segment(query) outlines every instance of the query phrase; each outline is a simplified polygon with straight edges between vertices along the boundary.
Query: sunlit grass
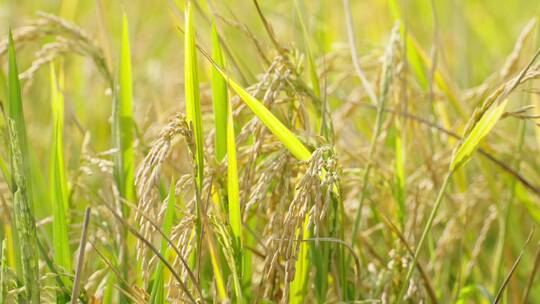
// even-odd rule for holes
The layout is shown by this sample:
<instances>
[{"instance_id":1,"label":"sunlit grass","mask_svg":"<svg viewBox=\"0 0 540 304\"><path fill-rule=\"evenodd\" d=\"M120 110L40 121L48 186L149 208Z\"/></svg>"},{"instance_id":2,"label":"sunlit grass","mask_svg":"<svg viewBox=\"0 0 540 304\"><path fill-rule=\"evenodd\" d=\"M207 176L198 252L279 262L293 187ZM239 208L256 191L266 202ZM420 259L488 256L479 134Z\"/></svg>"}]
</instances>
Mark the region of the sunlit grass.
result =
<instances>
[{"instance_id":1,"label":"sunlit grass","mask_svg":"<svg viewBox=\"0 0 540 304\"><path fill-rule=\"evenodd\" d=\"M481 303L537 303L540 299L538 280L540 255L534 230L540 223L539 97L537 86L540 78L538 7L533 1L489 2L437 1L204 1L176 0L160 3L63 0L57 3L29 0L0 6L5 30L0 32L0 174L0 304L23 303Z\"/></svg>"}]
</instances>

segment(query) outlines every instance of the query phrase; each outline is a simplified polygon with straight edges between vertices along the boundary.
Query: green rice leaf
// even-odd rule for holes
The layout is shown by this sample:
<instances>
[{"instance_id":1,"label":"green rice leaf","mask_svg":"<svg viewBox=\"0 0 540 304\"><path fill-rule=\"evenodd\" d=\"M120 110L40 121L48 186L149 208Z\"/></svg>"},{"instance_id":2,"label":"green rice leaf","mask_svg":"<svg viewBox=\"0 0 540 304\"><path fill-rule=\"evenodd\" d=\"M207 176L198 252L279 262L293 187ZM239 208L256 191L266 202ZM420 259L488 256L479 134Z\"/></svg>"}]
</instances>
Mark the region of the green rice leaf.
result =
<instances>
[{"instance_id":1,"label":"green rice leaf","mask_svg":"<svg viewBox=\"0 0 540 304\"><path fill-rule=\"evenodd\" d=\"M12 35L10 30L9 34L8 57L8 126L11 156L13 205L14 214L13 223L14 230L17 231L17 240L19 252L16 252L18 264L17 270L25 287L23 296L28 303L40 303L39 273L38 264L38 253L36 241L36 230L31 198L32 198L30 186L31 184L30 165L28 153L27 139L23 111L23 107L18 72L15 55L15 49Z\"/></svg>"},{"instance_id":2,"label":"green rice leaf","mask_svg":"<svg viewBox=\"0 0 540 304\"><path fill-rule=\"evenodd\" d=\"M57 80L54 63L50 63L50 70L51 101L53 122L53 134L51 150L49 170L50 186L50 195L53 214L53 245L55 256L55 262L67 272L72 272L71 254L69 246L68 227L67 221L68 217L67 181L65 175L64 155L63 151L64 99L62 91L63 87L63 79L62 75Z\"/></svg>"},{"instance_id":3,"label":"green rice leaf","mask_svg":"<svg viewBox=\"0 0 540 304\"><path fill-rule=\"evenodd\" d=\"M227 114L228 96L227 83L221 74L214 69L212 69L212 91L214 115L215 137L214 141L215 147L215 156L217 161L219 162L223 160L227 151ZM224 68L224 60L215 23L212 23L212 58L215 63L222 68Z\"/></svg>"},{"instance_id":4,"label":"green rice leaf","mask_svg":"<svg viewBox=\"0 0 540 304\"><path fill-rule=\"evenodd\" d=\"M295 265L296 270L293 281L290 284L289 303L293 304L297 304L304 303L304 299L306 291L306 285L308 280L310 264L309 257L309 242L301 242L300 247ZM309 222L309 216L305 216L304 222L302 226L303 232L303 239L310 239Z\"/></svg>"},{"instance_id":5,"label":"green rice leaf","mask_svg":"<svg viewBox=\"0 0 540 304\"><path fill-rule=\"evenodd\" d=\"M218 295L221 302L229 302L229 298L227 293L226 286L222 273L222 269L219 257L213 235L214 231L210 229L206 235L206 238L208 246L209 254L213 270L215 283ZM232 268L234 277L236 282L236 271ZM241 293L237 293L239 299L241 299ZM235 264L231 265L231 267L235 267ZM236 287L234 291L239 291Z\"/></svg>"},{"instance_id":6,"label":"green rice leaf","mask_svg":"<svg viewBox=\"0 0 540 304\"><path fill-rule=\"evenodd\" d=\"M115 113L114 122L117 128L115 134L116 148L118 149L116 162L115 166L116 170L116 178L120 193L122 197L129 201L134 201L135 197L134 180L134 160L133 137L133 101L131 57L130 45L129 41L128 22L125 13L122 18L122 30L120 58L117 101L115 107Z\"/></svg>"},{"instance_id":7,"label":"green rice leaf","mask_svg":"<svg viewBox=\"0 0 540 304\"><path fill-rule=\"evenodd\" d=\"M166 209L163 222L162 232L168 237L172 234L171 233L175 215L176 202L175 189L176 186L174 178L173 178L170 185ZM153 276L153 281L151 294L149 303L165 303L164 290L164 281L165 281L163 272L164 268L163 262L159 261ZM162 256L166 257L168 243L166 239L162 238L161 242L160 253Z\"/></svg>"},{"instance_id":8,"label":"green rice leaf","mask_svg":"<svg viewBox=\"0 0 540 304\"><path fill-rule=\"evenodd\" d=\"M273 115L271 111L266 108L263 103L254 97L233 80L226 75L224 71L214 66L218 71L227 81L229 85L264 124L285 146L297 159L304 161L310 160L311 153L291 131Z\"/></svg>"},{"instance_id":9,"label":"green rice leaf","mask_svg":"<svg viewBox=\"0 0 540 304\"><path fill-rule=\"evenodd\" d=\"M395 151L395 197L398 204L398 217L400 222L403 228L406 209L405 204L405 164L405 149L403 143L402 144L401 126L396 128L396 133L394 145Z\"/></svg>"},{"instance_id":10,"label":"green rice leaf","mask_svg":"<svg viewBox=\"0 0 540 304\"><path fill-rule=\"evenodd\" d=\"M489 133L504 113L504 111L508 102L508 98L490 107L482 116L458 147L453 156L449 169L452 173L457 170L468 162L472 156L472 155L478 148L482 141Z\"/></svg>"},{"instance_id":11,"label":"green rice leaf","mask_svg":"<svg viewBox=\"0 0 540 304\"><path fill-rule=\"evenodd\" d=\"M233 234L236 247L241 249L242 239L242 228L241 215L240 200L238 180L238 174L236 154L236 148L234 126L232 115L232 111L229 107L228 115L227 130L227 155L228 165L227 178L228 210L229 220Z\"/></svg>"},{"instance_id":12,"label":"green rice leaf","mask_svg":"<svg viewBox=\"0 0 540 304\"><path fill-rule=\"evenodd\" d=\"M118 96L118 122L120 125L119 131L120 165L120 177L119 181L121 186L121 193L126 200L133 201L135 198L135 190L133 182L135 174L135 158L133 150L133 92L131 74L131 53L129 41L128 21L125 13L122 18L122 41L120 53L119 85Z\"/></svg>"},{"instance_id":13,"label":"green rice leaf","mask_svg":"<svg viewBox=\"0 0 540 304\"><path fill-rule=\"evenodd\" d=\"M3 304L7 302L7 244L6 239L3 239L0 248L1 253L0 262L0 303Z\"/></svg>"},{"instance_id":14,"label":"green rice leaf","mask_svg":"<svg viewBox=\"0 0 540 304\"><path fill-rule=\"evenodd\" d=\"M186 121L190 124L193 130L195 140L197 173L197 181L199 189L202 189L204 168L204 148L203 135L202 120L200 100L199 83L198 73L197 54L195 39L195 33L193 25L193 20L192 5L191 1L187 1L187 5L185 13L185 55L184 72L186 112Z\"/></svg>"},{"instance_id":15,"label":"green rice leaf","mask_svg":"<svg viewBox=\"0 0 540 304\"><path fill-rule=\"evenodd\" d=\"M15 128L15 131L18 135L19 142L23 160L24 172L25 174L30 171L29 164L29 158L27 140L26 125L24 121L23 108L20 85L18 75L18 71L16 63L15 51L11 33L9 39L8 58L9 62L8 69L8 111L8 118L12 120Z\"/></svg>"}]
</instances>

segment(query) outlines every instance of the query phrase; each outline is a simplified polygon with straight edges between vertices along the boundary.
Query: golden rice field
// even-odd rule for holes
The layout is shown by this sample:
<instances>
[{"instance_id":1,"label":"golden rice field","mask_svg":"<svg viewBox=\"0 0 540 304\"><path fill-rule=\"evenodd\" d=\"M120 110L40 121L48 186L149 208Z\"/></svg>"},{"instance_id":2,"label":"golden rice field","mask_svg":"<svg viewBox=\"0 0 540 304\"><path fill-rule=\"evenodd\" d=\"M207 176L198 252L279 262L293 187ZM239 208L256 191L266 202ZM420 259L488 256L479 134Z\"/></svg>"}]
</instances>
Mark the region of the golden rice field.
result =
<instances>
[{"instance_id":1,"label":"golden rice field","mask_svg":"<svg viewBox=\"0 0 540 304\"><path fill-rule=\"evenodd\" d=\"M2 0L0 10L0 303L284 303L540 303L540 169L540 2L528 0L151 0Z\"/></svg>"}]
</instances>

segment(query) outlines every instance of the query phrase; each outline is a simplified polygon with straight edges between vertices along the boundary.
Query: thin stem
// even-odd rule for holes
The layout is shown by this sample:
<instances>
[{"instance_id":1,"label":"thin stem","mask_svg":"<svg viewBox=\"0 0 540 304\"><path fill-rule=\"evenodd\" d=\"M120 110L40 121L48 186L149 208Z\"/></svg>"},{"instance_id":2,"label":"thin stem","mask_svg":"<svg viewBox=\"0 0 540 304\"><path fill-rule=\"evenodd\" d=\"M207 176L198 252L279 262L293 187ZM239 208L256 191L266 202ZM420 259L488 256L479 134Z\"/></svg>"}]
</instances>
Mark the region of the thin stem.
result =
<instances>
[{"instance_id":1,"label":"thin stem","mask_svg":"<svg viewBox=\"0 0 540 304\"><path fill-rule=\"evenodd\" d=\"M83 225L82 233L79 246L79 254L76 272L73 286L71 299L71 303L74 304L78 303L78 296L79 292L80 280L84 263L84 259L87 240L87 235L91 212L91 208L87 206L85 214Z\"/></svg>"},{"instance_id":2,"label":"thin stem","mask_svg":"<svg viewBox=\"0 0 540 304\"><path fill-rule=\"evenodd\" d=\"M440 206L446 189L453 172L449 171L445 177L438 194L432 210L430 215L425 226L418 244L415 251L412 262L409 268L405 279L401 287L397 300L398 304L402 303L403 298L406 290L408 286L414 270L418 261L419 255L426 239L430 231L435 217Z\"/></svg>"},{"instance_id":3,"label":"thin stem","mask_svg":"<svg viewBox=\"0 0 540 304\"><path fill-rule=\"evenodd\" d=\"M377 99L375 94L373 88L367 79L358 61L358 55L356 51L356 42L354 34L354 27L350 10L349 0L343 0L343 3L346 20L348 38L351 51L352 62L358 77L361 81L362 85L372 104L377 104Z\"/></svg>"}]
</instances>

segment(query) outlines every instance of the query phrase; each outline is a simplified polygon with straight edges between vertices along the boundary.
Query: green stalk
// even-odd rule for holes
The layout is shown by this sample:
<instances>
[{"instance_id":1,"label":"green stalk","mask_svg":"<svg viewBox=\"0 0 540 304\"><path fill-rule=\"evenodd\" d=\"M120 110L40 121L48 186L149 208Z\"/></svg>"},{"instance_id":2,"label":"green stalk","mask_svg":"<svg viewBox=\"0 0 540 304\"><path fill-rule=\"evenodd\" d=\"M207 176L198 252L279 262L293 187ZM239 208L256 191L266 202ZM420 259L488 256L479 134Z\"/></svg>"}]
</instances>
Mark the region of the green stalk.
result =
<instances>
[{"instance_id":1,"label":"green stalk","mask_svg":"<svg viewBox=\"0 0 540 304\"><path fill-rule=\"evenodd\" d=\"M120 61L118 79L118 91L115 106L114 124L116 127L114 131L115 141L115 147L119 150L116 154L115 169L115 176L121 197L131 202L135 200L134 177L134 160L133 137L133 99L130 44L129 41L128 22L125 13L122 19L122 35L121 42ZM129 211L127 207L123 211L125 212Z\"/></svg>"},{"instance_id":2,"label":"green stalk","mask_svg":"<svg viewBox=\"0 0 540 304\"><path fill-rule=\"evenodd\" d=\"M31 198L30 180L31 180L26 131L25 126L21 93L15 54L15 49L12 35L10 29L9 34L8 58L9 62L8 67L8 127L10 143L12 175L12 185L14 218L14 226L17 232L17 239L19 248L18 257L19 265L22 265L22 269L19 274L25 287L23 294L23 298L29 303L40 303L39 273L38 264L38 253L36 241L37 236Z\"/></svg>"},{"instance_id":3,"label":"green stalk","mask_svg":"<svg viewBox=\"0 0 540 304\"><path fill-rule=\"evenodd\" d=\"M510 218L511 218L512 209L515 199L517 187L517 180L512 178L509 197L500 213L500 219L501 225L495 253L493 275L494 279L493 284L494 295L502 282L503 256L503 252L508 236ZM521 120L519 123L519 131L518 150L515 155L516 157L513 166L518 173L521 161L521 156L525 138L526 126L525 121Z\"/></svg>"},{"instance_id":4,"label":"green stalk","mask_svg":"<svg viewBox=\"0 0 540 304\"><path fill-rule=\"evenodd\" d=\"M396 126L395 130L396 132L394 145L395 151L395 198L397 202L397 212L400 225L403 230L405 223L406 210L405 201L406 198L405 193L405 153L406 153L404 144L403 143L403 136L404 132L400 123L396 121Z\"/></svg>"},{"instance_id":5,"label":"green stalk","mask_svg":"<svg viewBox=\"0 0 540 304\"><path fill-rule=\"evenodd\" d=\"M202 123L202 118L200 101L199 82L198 73L197 54L195 45L195 33L193 23L193 17L191 1L187 1L187 5L185 15L185 27L186 31L184 44L185 48L184 76L185 86L186 120L192 126L195 142L195 154L197 170L197 174L196 179L198 188L202 190L204 169L204 147Z\"/></svg>"},{"instance_id":6,"label":"green stalk","mask_svg":"<svg viewBox=\"0 0 540 304\"><path fill-rule=\"evenodd\" d=\"M229 222L231 226L233 234L234 243L237 248L236 248L240 253L242 245L242 229L240 201L239 191L238 176L236 153L236 148L234 126L231 109L228 110L229 116L227 127L227 148L228 170L227 176L228 202L228 208Z\"/></svg>"},{"instance_id":7,"label":"green stalk","mask_svg":"<svg viewBox=\"0 0 540 304\"><path fill-rule=\"evenodd\" d=\"M448 185L450 179L452 175L452 171L450 171L445 177L438 194L433 207L423 231L421 237L417 246L411 263L408 270L404 281L401 287L397 300L398 304L402 303L402 301L417 263L421 251L427 237L431 229L433 221L437 213L440 206L446 189Z\"/></svg>"},{"instance_id":8,"label":"green stalk","mask_svg":"<svg viewBox=\"0 0 540 304\"><path fill-rule=\"evenodd\" d=\"M351 248L355 246L358 230L360 226L360 222L362 215L362 211L367 192L372 164L373 157L376 149L377 142L382 126L384 112L384 108L388 98L389 90L392 79L392 66L391 62L393 59L393 46L391 43L388 47L386 57L383 64L383 75L381 76L380 91L380 95L377 104L377 111L375 124L373 128L373 132L368 153L366 165L364 171L362 182L362 190L360 194L358 209L355 216L351 238ZM349 265L350 257L346 264Z\"/></svg>"},{"instance_id":9,"label":"green stalk","mask_svg":"<svg viewBox=\"0 0 540 304\"><path fill-rule=\"evenodd\" d=\"M52 140L49 173L50 183L50 195L53 214L53 238L54 258L57 265L61 267L68 273L72 273L71 252L69 246L68 225L67 221L68 217L67 181L66 181L64 164L63 147L64 103L63 93L61 91L63 88L63 76L57 79L55 70L54 63L50 63L50 70L51 94L51 100L53 123L53 138ZM57 303L67 303L69 300L69 294L62 292L57 295Z\"/></svg>"},{"instance_id":10,"label":"green stalk","mask_svg":"<svg viewBox=\"0 0 540 304\"><path fill-rule=\"evenodd\" d=\"M201 192L203 187L204 175L204 146L199 86L197 55L193 21L192 2L188 0L186 4L185 17L184 64L185 103L186 109L186 121L190 126L194 140L195 175L196 195L196 225L195 229L196 245L194 250L190 258L192 265L198 267L202 243L202 211Z\"/></svg>"},{"instance_id":11,"label":"green stalk","mask_svg":"<svg viewBox=\"0 0 540 304\"><path fill-rule=\"evenodd\" d=\"M132 87L131 56L127 17L123 13L122 20L122 30L119 71L118 74L118 86L113 103L113 136L114 146L117 150L114 159L114 174L117 187L121 198L131 202L135 201L134 174L134 163L133 134L134 129L133 116L133 94ZM123 232L124 237L120 249L120 263L125 281L129 281L128 248L128 235L126 229ZM127 205L123 205L122 212L125 217L129 217L129 209ZM120 293L120 302L124 303L128 301L124 294Z\"/></svg>"},{"instance_id":12,"label":"green stalk","mask_svg":"<svg viewBox=\"0 0 540 304\"><path fill-rule=\"evenodd\" d=\"M243 264L242 254L243 252L242 219L240 201L237 163L236 152L236 147L234 125L231 106L229 108L228 112L227 131L227 158L228 162L227 181L228 212L229 222L231 228L233 239L233 248L235 265L230 266L236 268L232 275L242 274ZM235 278L235 289L237 293L237 302L243 302L241 291L239 278Z\"/></svg>"},{"instance_id":13,"label":"green stalk","mask_svg":"<svg viewBox=\"0 0 540 304\"><path fill-rule=\"evenodd\" d=\"M228 97L227 84L223 76L214 69L212 69L212 92L214 116L215 136L214 140L215 148L215 156L217 161L221 162L224 158L227 152L227 119ZM212 23L212 58L215 63L222 68L224 68L224 60L217 30L215 23Z\"/></svg>"},{"instance_id":14,"label":"green stalk","mask_svg":"<svg viewBox=\"0 0 540 304\"><path fill-rule=\"evenodd\" d=\"M6 239L3 239L1 245L0 249L1 253L0 264L0 304L4 304L7 303L7 248L7 244Z\"/></svg>"},{"instance_id":15,"label":"green stalk","mask_svg":"<svg viewBox=\"0 0 540 304\"><path fill-rule=\"evenodd\" d=\"M310 247L308 242L301 241L297 259L295 265L295 274L293 280L290 284L289 303L293 304L297 304L304 303L309 272L310 265L309 254ZM306 216L303 224L301 229L303 233L302 239L308 239L311 237L311 233L308 228L309 220L309 216Z\"/></svg>"},{"instance_id":16,"label":"green stalk","mask_svg":"<svg viewBox=\"0 0 540 304\"><path fill-rule=\"evenodd\" d=\"M164 288L164 264L159 260L156 269L153 276L153 281L150 299L148 303L156 304L160 304L165 303ZM173 178L170 185L168 198L167 205L164 218L162 231L168 237L171 233L175 215L176 201L175 190L176 184ZM160 252L162 256L167 257L167 253L168 243L166 239L162 237Z\"/></svg>"}]
</instances>

